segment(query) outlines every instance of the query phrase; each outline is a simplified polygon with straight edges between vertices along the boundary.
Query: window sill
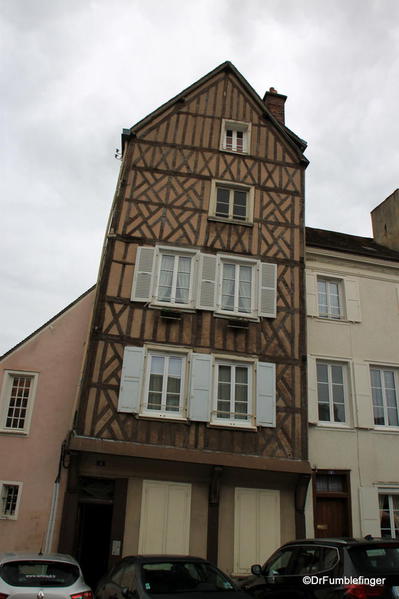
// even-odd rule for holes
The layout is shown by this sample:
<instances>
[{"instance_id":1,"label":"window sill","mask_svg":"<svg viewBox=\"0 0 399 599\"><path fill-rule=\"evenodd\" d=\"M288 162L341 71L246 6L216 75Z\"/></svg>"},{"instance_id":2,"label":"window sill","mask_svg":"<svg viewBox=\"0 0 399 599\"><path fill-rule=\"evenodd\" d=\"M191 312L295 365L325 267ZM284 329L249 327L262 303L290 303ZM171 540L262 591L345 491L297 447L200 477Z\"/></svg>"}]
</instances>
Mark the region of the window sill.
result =
<instances>
[{"instance_id":1,"label":"window sill","mask_svg":"<svg viewBox=\"0 0 399 599\"><path fill-rule=\"evenodd\" d=\"M346 423L321 422L317 421L319 422L310 422L309 425L313 425L319 427L317 428L322 428L334 430L354 431L354 427Z\"/></svg>"},{"instance_id":2,"label":"window sill","mask_svg":"<svg viewBox=\"0 0 399 599\"><path fill-rule=\"evenodd\" d=\"M147 413L142 413L138 414L139 419L147 420L166 421L174 422L178 421L179 422L188 423L188 419L181 415L174 415L162 413L162 412Z\"/></svg>"},{"instance_id":3,"label":"window sill","mask_svg":"<svg viewBox=\"0 0 399 599\"><path fill-rule=\"evenodd\" d=\"M184 313L196 313L196 309L190 307L184 306L181 304L163 304L155 302L152 302L147 305L151 309L161 310L165 312L170 312L172 313L177 311Z\"/></svg>"},{"instance_id":4,"label":"window sill","mask_svg":"<svg viewBox=\"0 0 399 599\"><path fill-rule=\"evenodd\" d=\"M27 437L29 431L25 431L16 429L0 429L0 435L4 434L7 435L12 435L20 437Z\"/></svg>"},{"instance_id":5,"label":"window sill","mask_svg":"<svg viewBox=\"0 0 399 599\"><path fill-rule=\"evenodd\" d=\"M383 433L388 434L398 434L399 432L399 428L398 426L378 425L373 425L370 430L374 430L374 431Z\"/></svg>"},{"instance_id":6,"label":"window sill","mask_svg":"<svg viewBox=\"0 0 399 599\"><path fill-rule=\"evenodd\" d=\"M346 325L354 323L354 324L358 324L357 322L348 320L344 318L337 319L318 316L319 315L308 315L308 317L321 322Z\"/></svg>"},{"instance_id":7,"label":"window sill","mask_svg":"<svg viewBox=\"0 0 399 599\"><path fill-rule=\"evenodd\" d=\"M239 423L234 423L230 421L226 422L219 422L213 421L209 423L208 422L207 427L210 428L220 429L220 428L232 430L231 429L237 430L257 432L257 427L251 424Z\"/></svg>"},{"instance_id":8,"label":"window sill","mask_svg":"<svg viewBox=\"0 0 399 599\"><path fill-rule=\"evenodd\" d=\"M245 151L241 151L241 152L237 150L225 148L226 147L219 147L220 151L225 152L229 154L244 156L248 156L250 155L249 152Z\"/></svg>"},{"instance_id":9,"label":"window sill","mask_svg":"<svg viewBox=\"0 0 399 599\"><path fill-rule=\"evenodd\" d=\"M251 315L245 316L241 314L232 313L220 312L216 312L215 310L214 315L215 317L229 320L233 321L252 322L260 322L260 318Z\"/></svg>"},{"instance_id":10,"label":"window sill","mask_svg":"<svg viewBox=\"0 0 399 599\"><path fill-rule=\"evenodd\" d=\"M221 222L229 224L242 226L247 227L252 227L255 225L251 222L248 222L237 220L225 218L214 216L208 216L207 220L213 222Z\"/></svg>"}]
</instances>

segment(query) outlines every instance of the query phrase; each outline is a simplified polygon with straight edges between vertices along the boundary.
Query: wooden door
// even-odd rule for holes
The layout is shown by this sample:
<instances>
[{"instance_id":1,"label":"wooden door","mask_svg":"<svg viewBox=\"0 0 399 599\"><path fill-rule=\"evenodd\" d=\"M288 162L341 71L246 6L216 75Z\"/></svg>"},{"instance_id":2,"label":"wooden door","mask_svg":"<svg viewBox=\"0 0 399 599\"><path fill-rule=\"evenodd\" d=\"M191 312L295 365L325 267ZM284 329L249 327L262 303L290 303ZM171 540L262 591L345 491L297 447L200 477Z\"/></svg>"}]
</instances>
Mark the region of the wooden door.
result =
<instances>
[{"instance_id":1,"label":"wooden door","mask_svg":"<svg viewBox=\"0 0 399 599\"><path fill-rule=\"evenodd\" d=\"M347 501L343 498L317 498L316 505L315 536L319 538L349 536Z\"/></svg>"}]
</instances>

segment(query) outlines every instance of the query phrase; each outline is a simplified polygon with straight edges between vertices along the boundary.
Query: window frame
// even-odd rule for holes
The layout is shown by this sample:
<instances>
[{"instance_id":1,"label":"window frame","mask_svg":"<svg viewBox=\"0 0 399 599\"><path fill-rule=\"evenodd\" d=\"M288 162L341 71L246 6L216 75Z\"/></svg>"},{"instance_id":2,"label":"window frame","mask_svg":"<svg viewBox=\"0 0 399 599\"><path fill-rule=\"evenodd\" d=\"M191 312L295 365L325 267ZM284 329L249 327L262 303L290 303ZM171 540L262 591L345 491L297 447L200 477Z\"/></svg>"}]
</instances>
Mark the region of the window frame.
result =
<instances>
[{"instance_id":1,"label":"window frame","mask_svg":"<svg viewBox=\"0 0 399 599\"><path fill-rule=\"evenodd\" d=\"M220 150L227 152L230 152L235 154L246 155L250 154L251 128L251 123L249 122L238 121L229 119L222 119L221 133L220 142ZM243 133L243 149L238 151L237 147L237 141L233 142L232 146L231 148L227 147L226 139L228 130L233 130L233 135L238 131Z\"/></svg>"},{"instance_id":2,"label":"window frame","mask_svg":"<svg viewBox=\"0 0 399 599\"><path fill-rule=\"evenodd\" d=\"M187 385L189 380L188 373L188 368L190 353L184 350L151 346L146 348L144 362L142 391L140 401L139 417L148 417L177 420L185 420L187 417L187 408L188 394ZM166 393L167 389L163 378L161 405L161 410L148 409L148 404L149 388L151 372L151 356L167 358L178 358L182 359L179 401L179 411L167 411L164 406L166 399ZM166 365L164 364L164 377ZM168 369L167 376L170 373Z\"/></svg>"},{"instance_id":3,"label":"window frame","mask_svg":"<svg viewBox=\"0 0 399 599\"><path fill-rule=\"evenodd\" d=\"M249 318L258 319L260 310L258 293L259 287L259 261L223 254L218 254L217 277L217 297L215 313L232 318ZM251 308L249 312L243 312L236 308L236 302L239 302L239 273L236 268L241 266L248 266L252 268L251 283ZM231 264L235 266L235 275L234 310L227 310L222 307L223 285L223 278L224 264Z\"/></svg>"},{"instance_id":4,"label":"window frame","mask_svg":"<svg viewBox=\"0 0 399 599\"><path fill-rule=\"evenodd\" d=\"M0 519L7 520L17 520L20 504L22 492L23 483L18 481L12 481L0 480ZM5 487L18 487L17 497L14 512L11 514L6 514L3 510L3 495Z\"/></svg>"},{"instance_id":5,"label":"window frame","mask_svg":"<svg viewBox=\"0 0 399 599\"><path fill-rule=\"evenodd\" d=\"M155 264L154 273L154 289L153 291L151 305L161 306L166 308L170 307L174 308L187 309L193 308L195 303L194 292L195 285L198 267L198 260L199 252L195 250L185 249L181 249L174 247L156 246ZM174 294L176 294L176 289L178 269L178 258L182 257L191 258L190 280L189 285L188 302L164 301L159 298L160 279L162 258L165 255L173 256L175 259L172 281L172 299Z\"/></svg>"},{"instance_id":6,"label":"window frame","mask_svg":"<svg viewBox=\"0 0 399 599\"><path fill-rule=\"evenodd\" d=\"M398 430L399 428L399 406L398 402L399 380L399 374L398 367L370 364L369 370L370 376L370 381L371 397L373 416L373 424L375 428L381 429ZM388 408L386 396L386 389L385 385L381 387L383 404L382 406L384 414L384 424L379 424L375 422L375 415L374 411L375 407L381 407L375 405L374 398L374 388L372 382L372 370L378 370L381 378L384 378L380 375L385 371L392 372L395 386L395 392L396 414L398 422L397 424L389 424L388 419Z\"/></svg>"},{"instance_id":7,"label":"window frame","mask_svg":"<svg viewBox=\"0 0 399 599\"><path fill-rule=\"evenodd\" d=\"M211 189L208 219L245 226L253 226L254 196L254 187L249 185L238 183L231 181L213 179L211 183ZM245 219L234 218L233 210L234 206L234 191L245 192L246 194L246 218ZM228 189L230 193L229 196L229 213L228 217L222 216L216 214L218 189Z\"/></svg>"},{"instance_id":8,"label":"window frame","mask_svg":"<svg viewBox=\"0 0 399 599\"><path fill-rule=\"evenodd\" d=\"M399 531L397 536L396 531L394 518L393 496L399 497L399 489L385 488L378 488L378 503L379 523L381 538L388 539L399 539ZM388 504L390 527L391 536L383 537L382 532L382 523L381 512L384 511L380 506L380 497L387 496L388 498ZM392 536L392 531L394 532L394 536Z\"/></svg>"},{"instance_id":9,"label":"window frame","mask_svg":"<svg viewBox=\"0 0 399 599\"><path fill-rule=\"evenodd\" d=\"M33 408L34 403L37 391L38 372L6 369L3 374L3 381L0 399L0 433L26 435L29 433ZM11 395L15 378L29 378L31 381L24 420L24 425L22 428L18 428L6 426L11 400Z\"/></svg>"},{"instance_id":10,"label":"window frame","mask_svg":"<svg viewBox=\"0 0 399 599\"><path fill-rule=\"evenodd\" d=\"M349 425L349 395L350 391L349 382L349 364L346 362L336 361L323 358L316 358L316 385L317 407L317 416L319 425L340 427ZM343 421L338 421L330 417L334 415L334 404L332 390L333 384L332 382L331 369L334 365L342 368L343 389L344 399L343 406L344 404L344 413L345 417ZM317 366L320 364L328 366L328 392L329 420L321 420L319 411L320 403L324 404L327 402L319 402L319 392L318 385L319 387L318 371Z\"/></svg>"},{"instance_id":11,"label":"window frame","mask_svg":"<svg viewBox=\"0 0 399 599\"><path fill-rule=\"evenodd\" d=\"M317 303L318 315L321 319L336 321L345 320L346 317L345 312L344 281L337 277L333 277L317 275L316 280ZM339 315L337 316L333 314L331 305L330 294L326 288L327 308L327 312L322 314L321 307L319 288L319 282L323 282L327 284L326 285L335 283L338 289Z\"/></svg>"},{"instance_id":12,"label":"window frame","mask_svg":"<svg viewBox=\"0 0 399 599\"><path fill-rule=\"evenodd\" d=\"M256 361L247 359L234 360L215 355L213 361L213 370L214 372L212 390L212 405L210 417L210 424L214 425L241 428L256 428L256 398L254 395L256 388L255 375L256 377ZM246 367L248 370L247 400L247 419L222 418L218 417L218 402L219 366L240 367ZM234 400L230 396L230 409L235 401L235 384L234 386ZM230 390L232 387L232 381L230 381Z\"/></svg>"}]
</instances>

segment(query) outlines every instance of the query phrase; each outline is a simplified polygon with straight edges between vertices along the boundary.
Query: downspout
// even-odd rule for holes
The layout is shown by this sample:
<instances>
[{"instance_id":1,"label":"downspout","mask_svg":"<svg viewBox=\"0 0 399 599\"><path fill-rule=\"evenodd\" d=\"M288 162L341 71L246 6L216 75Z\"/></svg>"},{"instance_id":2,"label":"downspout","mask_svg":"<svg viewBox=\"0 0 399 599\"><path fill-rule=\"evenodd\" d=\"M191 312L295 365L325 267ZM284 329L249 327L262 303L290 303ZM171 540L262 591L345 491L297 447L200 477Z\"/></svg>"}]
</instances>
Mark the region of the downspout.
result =
<instances>
[{"instance_id":1,"label":"downspout","mask_svg":"<svg viewBox=\"0 0 399 599\"><path fill-rule=\"evenodd\" d=\"M58 505L59 494L61 479L61 472L66 450L66 445L67 443L65 439L62 444L60 454L58 466L58 470L56 478L54 482L52 495L51 502L49 518L45 540L43 549L45 554L51 552L52 548L54 533L56 517Z\"/></svg>"}]
</instances>

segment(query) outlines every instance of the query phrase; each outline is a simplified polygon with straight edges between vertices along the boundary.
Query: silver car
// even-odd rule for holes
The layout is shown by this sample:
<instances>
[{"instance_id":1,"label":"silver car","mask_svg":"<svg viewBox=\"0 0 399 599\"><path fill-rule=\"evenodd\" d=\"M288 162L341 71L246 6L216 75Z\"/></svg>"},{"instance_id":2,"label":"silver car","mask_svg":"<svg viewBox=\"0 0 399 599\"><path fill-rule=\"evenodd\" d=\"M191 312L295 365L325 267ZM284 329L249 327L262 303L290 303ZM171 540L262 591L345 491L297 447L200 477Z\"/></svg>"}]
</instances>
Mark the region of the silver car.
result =
<instances>
[{"instance_id":1,"label":"silver car","mask_svg":"<svg viewBox=\"0 0 399 599\"><path fill-rule=\"evenodd\" d=\"M93 593L84 580L79 564L75 559L68 555L53 553L45 554L23 553L0 553L0 599L93 599Z\"/></svg>"}]
</instances>

